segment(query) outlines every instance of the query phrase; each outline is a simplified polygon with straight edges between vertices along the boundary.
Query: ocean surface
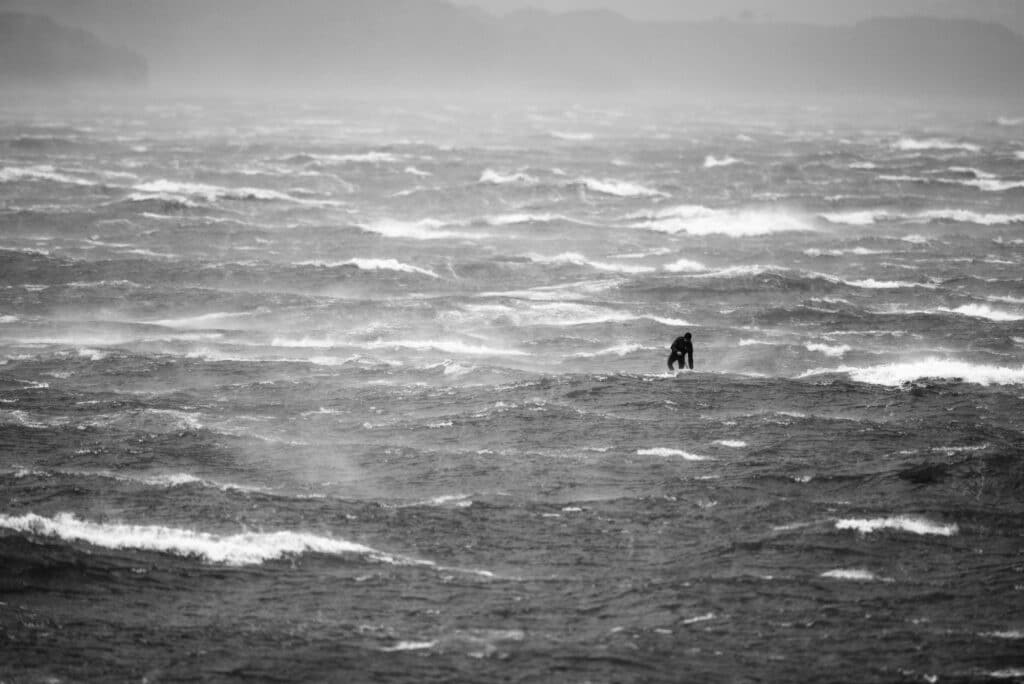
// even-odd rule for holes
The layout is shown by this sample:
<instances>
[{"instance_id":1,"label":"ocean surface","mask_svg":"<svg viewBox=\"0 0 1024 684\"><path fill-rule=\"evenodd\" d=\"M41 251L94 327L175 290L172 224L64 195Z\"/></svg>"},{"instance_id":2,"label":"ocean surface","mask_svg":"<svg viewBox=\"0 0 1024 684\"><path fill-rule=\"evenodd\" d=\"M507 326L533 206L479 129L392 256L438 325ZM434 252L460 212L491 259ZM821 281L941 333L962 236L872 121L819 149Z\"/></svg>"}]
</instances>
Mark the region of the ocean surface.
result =
<instances>
[{"instance_id":1,"label":"ocean surface","mask_svg":"<svg viewBox=\"0 0 1024 684\"><path fill-rule=\"evenodd\" d=\"M477 682L909 682L1024 681L1024 111L765 107L423 104L415 102L108 101L84 100L44 106L6 102L0 110L0 682L226 681ZM686 331L694 335L695 371L668 372L668 345Z\"/></svg>"}]
</instances>

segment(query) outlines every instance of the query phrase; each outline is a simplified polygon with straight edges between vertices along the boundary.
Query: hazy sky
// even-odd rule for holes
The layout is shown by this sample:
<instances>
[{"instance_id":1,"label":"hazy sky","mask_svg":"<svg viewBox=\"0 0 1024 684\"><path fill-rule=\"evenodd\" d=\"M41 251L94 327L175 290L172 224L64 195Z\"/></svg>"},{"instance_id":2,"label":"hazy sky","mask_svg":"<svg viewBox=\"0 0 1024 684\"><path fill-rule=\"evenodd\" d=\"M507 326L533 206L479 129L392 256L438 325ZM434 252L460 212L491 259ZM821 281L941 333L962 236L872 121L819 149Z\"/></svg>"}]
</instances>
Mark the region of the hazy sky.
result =
<instances>
[{"instance_id":1,"label":"hazy sky","mask_svg":"<svg viewBox=\"0 0 1024 684\"><path fill-rule=\"evenodd\" d=\"M609 9L632 18L652 20L665 19L699 20L723 17L737 18L742 15L763 20L795 20L819 23L843 23L854 22L868 17L889 14L935 14L941 16L973 16L978 18L1005 19L1010 15L1024 12L1024 0L713 0L454 0L457 4L477 6L496 13L501 13L530 6L543 8L550 11L564 11L588 9Z\"/></svg>"}]
</instances>

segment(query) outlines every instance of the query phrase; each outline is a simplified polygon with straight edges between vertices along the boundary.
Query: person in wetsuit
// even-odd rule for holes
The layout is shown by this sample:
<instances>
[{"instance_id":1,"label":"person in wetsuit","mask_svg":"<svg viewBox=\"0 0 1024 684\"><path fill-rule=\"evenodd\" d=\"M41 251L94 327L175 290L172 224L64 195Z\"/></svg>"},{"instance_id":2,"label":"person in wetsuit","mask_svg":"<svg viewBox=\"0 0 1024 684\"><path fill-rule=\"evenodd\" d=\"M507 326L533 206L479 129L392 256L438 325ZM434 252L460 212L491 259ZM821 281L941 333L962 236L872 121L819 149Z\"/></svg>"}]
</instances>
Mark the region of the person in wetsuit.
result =
<instances>
[{"instance_id":1,"label":"person in wetsuit","mask_svg":"<svg viewBox=\"0 0 1024 684\"><path fill-rule=\"evenodd\" d=\"M670 350L670 355L668 358L668 367L670 371L673 370L673 364L678 362L680 369L684 369L688 360L689 369L693 370L693 347L691 339L691 335L688 331L682 337L678 337L672 344Z\"/></svg>"}]
</instances>

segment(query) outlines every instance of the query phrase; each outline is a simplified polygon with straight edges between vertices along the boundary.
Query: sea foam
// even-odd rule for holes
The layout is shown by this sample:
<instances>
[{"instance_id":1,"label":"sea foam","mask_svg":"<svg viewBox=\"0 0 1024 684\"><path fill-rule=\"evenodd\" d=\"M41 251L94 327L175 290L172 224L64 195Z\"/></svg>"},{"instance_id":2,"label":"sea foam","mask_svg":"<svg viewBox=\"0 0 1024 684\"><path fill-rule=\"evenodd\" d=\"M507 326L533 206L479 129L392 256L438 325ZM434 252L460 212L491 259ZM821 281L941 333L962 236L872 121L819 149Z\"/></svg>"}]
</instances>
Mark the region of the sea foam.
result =
<instances>
[{"instance_id":1,"label":"sea foam","mask_svg":"<svg viewBox=\"0 0 1024 684\"><path fill-rule=\"evenodd\" d=\"M907 516L892 516L894 517L867 519L842 519L835 521L836 528L842 530L853 530L865 534L876 532L882 530L893 530L922 535L953 536L959 532L959 528L955 523L949 524L936 523L927 519Z\"/></svg>"},{"instance_id":2,"label":"sea foam","mask_svg":"<svg viewBox=\"0 0 1024 684\"><path fill-rule=\"evenodd\" d=\"M692 235L706 235L719 234L734 237L760 236L786 232L810 232L815 230L812 222L799 213L774 207L731 210L718 210L699 205L680 205L651 212L631 215L630 219L639 219L632 227L674 234L682 232Z\"/></svg>"},{"instance_id":3,"label":"sea foam","mask_svg":"<svg viewBox=\"0 0 1024 684\"><path fill-rule=\"evenodd\" d=\"M709 460L708 457L694 454L681 450L669 448L658 447L654 448L639 449L636 453L641 456L652 456L664 458L681 458L688 461L700 461Z\"/></svg>"},{"instance_id":4,"label":"sea foam","mask_svg":"<svg viewBox=\"0 0 1024 684\"><path fill-rule=\"evenodd\" d=\"M314 266L326 268L353 266L360 270L371 271L391 271L424 275L434 278L441 277L432 271L400 262L396 259L354 258L349 260L334 262L310 261L295 264L301 266Z\"/></svg>"},{"instance_id":5,"label":"sea foam","mask_svg":"<svg viewBox=\"0 0 1024 684\"><path fill-rule=\"evenodd\" d=\"M532 255L528 258L537 263L555 265L569 265L584 266L601 271L629 274L641 274L655 272L656 269L652 267L613 263L591 260L578 253L563 253L552 257Z\"/></svg>"},{"instance_id":6,"label":"sea foam","mask_svg":"<svg viewBox=\"0 0 1024 684\"><path fill-rule=\"evenodd\" d=\"M882 580L883 581L889 581L879 577L874 573L865 569L836 569L821 573L821 577L825 578L841 580L866 582Z\"/></svg>"},{"instance_id":7,"label":"sea foam","mask_svg":"<svg viewBox=\"0 0 1024 684\"><path fill-rule=\"evenodd\" d=\"M911 152L930 151L956 151L976 153L981 150L980 146L970 143L954 141L941 138L935 138L919 139L908 137L904 137L893 143L893 148L899 151Z\"/></svg>"},{"instance_id":8,"label":"sea foam","mask_svg":"<svg viewBox=\"0 0 1024 684\"><path fill-rule=\"evenodd\" d=\"M523 172L503 173L490 169L486 169L482 173L478 182L482 184L503 185L512 184L535 185L540 181L537 178Z\"/></svg>"},{"instance_id":9,"label":"sea foam","mask_svg":"<svg viewBox=\"0 0 1024 684\"><path fill-rule=\"evenodd\" d=\"M199 197L211 202L221 199L276 201L274 200L297 201L292 196L276 191L267 189L242 187L238 188L230 188L200 183L173 181L165 179L135 185L134 189L140 193L147 193L157 197L175 196L194 197Z\"/></svg>"},{"instance_id":10,"label":"sea foam","mask_svg":"<svg viewBox=\"0 0 1024 684\"><path fill-rule=\"evenodd\" d=\"M936 378L982 385L1015 385L1024 384L1024 366L1016 368L968 363L963 361L932 357L916 361L893 363L860 368L847 366L831 369L814 369L806 372L799 377L809 377L826 373L847 373L854 381L872 384L897 387L916 380L927 378Z\"/></svg>"},{"instance_id":11,"label":"sea foam","mask_svg":"<svg viewBox=\"0 0 1024 684\"><path fill-rule=\"evenodd\" d=\"M364 545L341 539L300 532L285 531L266 533L249 532L232 535L220 535L162 526L91 522L80 519L69 513L59 513L52 518L29 513L21 516L0 515L0 527L45 537L57 538L70 542L82 542L103 548L151 551L203 559L208 562L239 566L258 564L287 556L311 552L335 555L354 554L368 557L374 560L399 565L435 565L431 562L388 554Z\"/></svg>"},{"instance_id":12,"label":"sea foam","mask_svg":"<svg viewBox=\"0 0 1024 684\"><path fill-rule=\"evenodd\" d=\"M623 198L644 198L667 197L665 193L659 191L634 182L609 179L580 178L576 181L576 185L589 192Z\"/></svg>"},{"instance_id":13,"label":"sea foam","mask_svg":"<svg viewBox=\"0 0 1024 684\"><path fill-rule=\"evenodd\" d=\"M732 165L742 163L739 159L729 156L718 158L712 155L707 155L703 163L703 167L707 169L713 168L730 166Z\"/></svg>"},{"instance_id":14,"label":"sea foam","mask_svg":"<svg viewBox=\"0 0 1024 684\"><path fill-rule=\"evenodd\" d=\"M356 225L363 230L379 234L389 238L423 240L458 239L473 239L487 237L483 234L478 234L462 231L442 230L441 228L449 224L433 218L427 218L415 221L408 221L393 219L382 219Z\"/></svg>"}]
</instances>

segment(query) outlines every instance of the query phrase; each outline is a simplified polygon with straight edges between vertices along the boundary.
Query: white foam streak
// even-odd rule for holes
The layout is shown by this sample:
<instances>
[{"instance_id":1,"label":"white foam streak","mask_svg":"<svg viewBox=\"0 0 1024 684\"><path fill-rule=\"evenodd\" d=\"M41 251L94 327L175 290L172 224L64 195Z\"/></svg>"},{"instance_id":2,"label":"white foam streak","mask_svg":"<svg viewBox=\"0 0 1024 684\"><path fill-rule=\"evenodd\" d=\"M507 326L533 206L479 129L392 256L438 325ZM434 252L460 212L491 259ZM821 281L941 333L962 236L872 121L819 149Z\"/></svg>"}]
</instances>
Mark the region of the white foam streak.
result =
<instances>
[{"instance_id":1,"label":"white foam streak","mask_svg":"<svg viewBox=\"0 0 1024 684\"><path fill-rule=\"evenodd\" d=\"M572 355L572 358L594 358L602 356L615 356L624 357L630 354L642 351L655 351L661 348L647 346L636 344L625 343L591 352L582 352Z\"/></svg>"},{"instance_id":2,"label":"white foam streak","mask_svg":"<svg viewBox=\"0 0 1024 684\"><path fill-rule=\"evenodd\" d=\"M985 319L994 321L1007 322L1024 320L1024 315L999 310L983 304L969 304L952 309L941 307L936 311L948 313L953 313L965 316Z\"/></svg>"},{"instance_id":3,"label":"white foam streak","mask_svg":"<svg viewBox=\"0 0 1024 684\"><path fill-rule=\"evenodd\" d=\"M502 185L513 184L534 185L539 182L537 178L522 172L507 174L501 173L492 169L487 169L482 173L478 182L482 184Z\"/></svg>"},{"instance_id":4,"label":"white foam streak","mask_svg":"<svg viewBox=\"0 0 1024 684\"><path fill-rule=\"evenodd\" d=\"M241 187L243 188L229 188L207 184L175 181L163 179L141 184L134 186L135 190L141 193L147 193L157 197L172 197L176 196L199 197L211 202L221 199L230 199L243 200L250 199L271 201L275 200L296 201L293 197L284 193L268 189ZM135 195L136 199L143 197Z\"/></svg>"},{"instance_id":5,"label":"white foam streak","mask_svg":"<svg viewBox=\"0 0 1024 684\"><path fill-rule=\"evenodd\" d=\"M732 210L717 210L699 205L681 205L649 213L632 215L632 219L641 219L633 227L674 234L682 232L692 235L706 235L719 234L735 237L759 236L785 232L809 232L814 230L812 223L805 217L795 212L775 207Z\"/></svg>"},{"instance_id":6,"label":"white foam streak","mask_svg":"<svg viewBox=\"0 0 1024 684\"><path fill-rule=\"evenodd\" d=\"M577 185L590 192L611 196L625 198L644 198L665 197L669 196L664 193L633 182L608 179L581 178L576 181Z\"/></svg>"},{"instance_id":7,"label":"white foam streak","mask_svg":"<svg viewBox=\"0 0 1024 684\"><path fill-rule=\"evenodd\" d=\"M471 344L457 340L378 340L373 342L360 344L359 346L370 349L397 349L401 348L422 351L439 351L455 355L484 356L528 356L527 352L506 348L497 348Z\"/></svg>"},{"instance_id":8,"label":"white foam streak","mask_svg":"<svg viewBox=\"0 0 1024 684\"><path fill-rule=\"evenodd\" d=\"M708 457L694 454L682 450L660 447L653 448L639 449L636 455L645 456L652 456L664 458L681 458L688 461L700 461L709 460Z\"/></svg>"},{"instance_id":9,"label":"white foam streak","mask_svg":"<svg viewBox=\"0 0 1024 684\"><path fill-rule=\"evenodd\" d=\"M55 170L53 166L45 165L35 165L27 167L6 167L0 168L0 183L6 183L26 180L35 181L47 181L69 185L88 186L93 186L97 183L77 177L73 177Z\"/></svg>"},{"instance_id":10,"label":"white foam streak","mask_svg":"<svg viewBox=\"0 0 1024 684\"><path fill-rule=\"evenodd\" d=\"M976 153L981 150L980 146L969 143L952 141L940 138L917 139L908 137L904 137L893 144L895 150L909 152L932 151L958 151Z\"/></svg>"},{"instance_id":11,"label":"white foam streak","mask_svg":"<svg viewBox=\"0 0 1024 684\"><path fill-rule=\"evenodd\" d=\"M564 253L552 257L532 255L528 258L539 264L586 266L600 271L629 274L640 274L656 272L654 268L650 267L625 264L620 264L591 260L578 253Z\"/></svg>"},{"instance_id":12,"label":"white foam streak","mask_svg":"<svg viewBox=\"0 0 1024 684\"><path fill-rule=\"evenodd\" d=\"M871 571L864 569L837 569L823 572L820 577L841 580L867 582L880 580L880 578Z\"/></svg>"},{"instance_id":13,"label":"white foam streak","mask_svg":"<svg viewBox=\"0 0 1024 684\"><path fill-rule=\"evenodd\" d=\"M982 385L1015 385L1024 384L1024 366L1016 368L976 364L960 361L935 357L932 357L918 361L886 364L867 367L853 367L847 366L831 369L812 369L799 376L804 378L827 373L846 373L855 381L870 384L897 387L916 380L927 378L936 378Z\"/></svg>"},{"instance_id":14,"label":"white foam streak","mask_svg":"<svg viewBox=\"0 0 1024 684\"><path fill-rule=\"evenodd\" d=\"M706 271L707 267L705 265L695 261L686 259L680 259L663 267L665 271L674 273L685 272L699 272Z\"/></svg>"},{"instance_id":15,"label":"white foam streak","mask_svg":"<svg viewBox=\"0 0 1024 684\"><path fill-rule=\"evenodd\" d=\"M811 352L818 352L830 357L843 357L847 352L851 351L851 347L847 345L835 345L835 346L819 343L809 343L804 346Z\"/></svg>"},{"instance_id":16,"label":"white foam streak","mask_svg":"<svg viewBox=\"0 0 1024 684\"><path fill-rule=\"evenodd\" d=\"M432 271L400 262L394 259L354 258L345 261L333 262L312 261L302 262L296 264L302 266L315 266L329 268L351 266L367 271L391 271L424 275L434 278L441 277Z\"/></svg>"},{"instance_id":17,"label":"white foam streak","mask_svg":"<svg viewBox=\"0 0 1024 684\"><path fill-rule=\"evenodd\" d=\"M550 131L551 137L559 140L577 142L586 142L594 140L595 137L593 133L585 132Z\"/></svg>"},{"instance_id":18,"label":"white foam streak","mask_svg":"<svg viewBox=\"0 0 1024 684\"><path fill-rule=\"evenodd\" d=\"M251 316L252 312L216 312L200 315L171 319L156 320L147 322L154 325L183 329L230 328L235 327L228 322L232 320Z\"/></svg>"},{"instance_id":19,"label":"white foam streak","mask_svg":"<svg viewBox=\"0 0 1024 684\"><path fill-rule=\"evenodd\" d=\"M134 525L114 523L96 523L80 519L69 513L60 513L51 519L31 513L20 516L0 515L0 527L40 536L57 538L71 542L81 542L109 549L133 549L166 553L187 557L198 557L208 562L239 566L258 564L287 556L311 552L335 555L356 554L392 564L433 565L431 562L393 556L364 545L344 540L307 533L286 531L267 533L248 532L232 535L218 535L190 530L151 525Z\"/></svg>"},{"instance_id":20,"label":"white foam streak","mask_svg":"<svg viewBox=\"0 0 1024 684\"><path fill-rule=\"evenodd\" d=\"M922 535L952 536L958 533L960 528L955 524L940 524L926 519L906 516L892 516L894 517L867 519L841 519L836 521L836 528L842 530L852 530L865 534L876 532L882 530L893 530Z\"/></svg>"},{"instance_id":21,"label":"white foam streak","mask_svg":"<svg viewBox=\"0 0 1024 684\"><path fill-rule=\"evenodd\" d=\"M712 155L707 155L702 166L706 169L721 167L725 167L740 163L740 160L731 156L726 156L722 158L718 158Z\"/></svg>"},{"instance_id":22,"label":"white foam streak","mask_svg":"<svg viewBox=\"0 0 1024 684\"><path fill-rule=\"evenodd\" d=\"M440 230L446 223L436 219L429 218L416 221L405 221L393 219L383 219L358 225L361 229L379 234L389 238L404 238L418 240L459 239L472 239L484 237L486 235L447 230Z\"/></svg>"}]
</instances>

